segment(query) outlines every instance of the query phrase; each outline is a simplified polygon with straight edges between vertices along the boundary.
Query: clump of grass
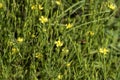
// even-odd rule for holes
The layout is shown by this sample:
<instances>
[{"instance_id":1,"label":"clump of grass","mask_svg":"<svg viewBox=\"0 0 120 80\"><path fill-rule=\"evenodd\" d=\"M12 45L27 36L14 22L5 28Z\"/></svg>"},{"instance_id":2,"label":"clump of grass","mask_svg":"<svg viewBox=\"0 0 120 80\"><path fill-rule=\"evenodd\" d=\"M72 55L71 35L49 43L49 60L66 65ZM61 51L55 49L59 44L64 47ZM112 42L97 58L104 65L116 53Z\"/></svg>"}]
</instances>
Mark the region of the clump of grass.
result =
<instances>
[{"instance_id":1,"label":"clump of grass","mask_svg":"<svg viewBox=\"0 0 120 80\"><path fill-rule=\"evenodd\" d=\"M111 1L97 0L71 0L67 1L63 0L19 0L21 1L13 0L2 0L0 3L0 14L1 18L0 23L0 39L1 37L0 44L0 79L11 80L42 80L110 80L119 80L120 78L120 50L120 29L119 25L120 23L118 17L120 16L115 17L118 8L115 3ZM113 23L117 23L116 25Z\"/></svg>"}]
</instances>

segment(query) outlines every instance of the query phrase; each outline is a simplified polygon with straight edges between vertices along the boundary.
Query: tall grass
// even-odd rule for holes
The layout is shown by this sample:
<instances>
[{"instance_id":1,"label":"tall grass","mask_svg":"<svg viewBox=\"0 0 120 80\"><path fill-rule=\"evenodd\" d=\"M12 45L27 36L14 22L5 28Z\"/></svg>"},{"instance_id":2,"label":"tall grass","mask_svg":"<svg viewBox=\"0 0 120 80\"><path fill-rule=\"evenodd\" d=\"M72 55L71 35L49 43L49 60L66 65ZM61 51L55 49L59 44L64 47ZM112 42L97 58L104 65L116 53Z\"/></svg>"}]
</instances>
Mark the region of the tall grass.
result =
<instances>
[{"instance_id":1,"label":"tall grass","mask_svg":"<svg viewBox=\"0 0 120 80\"><path fill-rule=\"evenodd\" d=\"M120 78L120 29L119 2L100 0L0 0L0 18L1 16L0 23L0 80L119 80ZM116 7L113 9L114 5ZM112 5L112 8L109 6Z\"/></svg>"}]
</instances>

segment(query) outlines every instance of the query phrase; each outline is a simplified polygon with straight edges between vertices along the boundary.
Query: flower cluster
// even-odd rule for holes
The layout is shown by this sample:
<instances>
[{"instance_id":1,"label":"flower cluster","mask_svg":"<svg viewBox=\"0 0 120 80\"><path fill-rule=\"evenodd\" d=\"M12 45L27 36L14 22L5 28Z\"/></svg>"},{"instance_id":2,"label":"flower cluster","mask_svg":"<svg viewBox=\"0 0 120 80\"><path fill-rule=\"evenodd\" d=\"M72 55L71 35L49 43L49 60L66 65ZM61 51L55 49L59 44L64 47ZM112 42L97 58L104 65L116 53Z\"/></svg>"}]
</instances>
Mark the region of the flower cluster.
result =
<instances>
[{"instance_id":1,"label":"flower cluster","mask_svg":"<svg viewBox=\"0 0 120 80\"><path fill-rule=\"evenodd\" d=\"M43 10L43 9L42 5L38 4L40 5L32 5L31 8L33 10L37 9L42 10Z\"/></svg>"},{"instance_id":2,"label":"flower cluster","mask_svg":"<svg viewBox=\"0 0 120 80\"><path fill-rule=\"evenodd\" d=\"M93 31L89 31L88 30L87 35L93 36L94 34L94 32Z\"/></svg>"},{"instance_id":3,"label":"flower cluster","mask_svg":"<svg viewBox=\"0 0 120 80\"><path fill-rule=\"evenodd\" d=\"M107 54L109 51L109 50L105 48L101 48L100 47L99 52L103 54Z\"/></svg>"}]
</instances>

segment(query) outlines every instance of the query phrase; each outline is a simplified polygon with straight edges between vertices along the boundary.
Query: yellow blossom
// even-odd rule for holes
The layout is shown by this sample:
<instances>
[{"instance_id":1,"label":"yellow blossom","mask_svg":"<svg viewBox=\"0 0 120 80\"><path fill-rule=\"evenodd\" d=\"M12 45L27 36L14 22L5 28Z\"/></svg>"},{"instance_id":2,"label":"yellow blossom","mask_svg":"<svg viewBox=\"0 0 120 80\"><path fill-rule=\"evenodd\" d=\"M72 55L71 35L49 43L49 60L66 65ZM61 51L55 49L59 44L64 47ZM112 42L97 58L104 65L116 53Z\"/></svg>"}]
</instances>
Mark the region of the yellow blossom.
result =
<instances>
[{"instance_id":1,"label":"yellow blossom","mask_svg":"<svg viewBox=\"0 0 120 80\"><path fill-rule=\"evenodd\" d=\"M38 5L39 10L43 10L43 7L40 5Z\"/></svg>"},{"instance_id":2,"label":"yellow blossom","mask_svg":"<svg viewBox=\"0 0 120 80\"><path fill-rule=\"evenodd\" d=\"M65 65L68 67L70 67L70 66L72 62L72 61L68 63Z\"/></svg>"},{"instance_id":3,"label":"yellow blossom","mask_svg":"<svg viewBox=\"0 0 120 80\"><path fill-rule=\"evenodd\" d=\"M108 3L108 7L113 10L115 10L117 6L116 5L112 3Z\"/></svg>"},{"instance_id":4,"label":"yellow blossom","mask_svg":"<svg viewBox=\"0 0 120 80\"><path fill-rule=\"evenodd\" d=\"M41 53L37 52L35 55L36 58L41 59L43 58L43 55Z\"/></svg>"},{"instance_id":5,"label":"yellow blossom","mask_svg":"<svg viewBox=\"0 0 120 80\"><path fill-rule=\"evenodd\" d=\"M56 4L59 5L61 5L61 1L60 0L56 0Z\"/></svg>"},{"instance_id":6,"label":"yellow blossom","mask_svg":"<svg viewBox=\"0 0 120 80\"><path fill-rule=\"evenodd\" d=\"M0 8L3 8L3 4L1 2L0 4Z\"/></svg>"},{"instance_id":7,"label":"yellow blossom","mask_svg":"<svg viewBox=\"0 0 120 80\"><path fill-rule=\"evenodd\" d=\"M99 51L101 53L106 54L110 51L108 49L104 48L100 48Z\"/></svg>"},{"instance_id":8,"label":"yellow blossom","mask_svg":"<svg viewBox=\"0 0 120 80\"><path fill-rule=\"evenodd\" d=\"M67 63L66 66L69 67L70 67L71 63Z\"/></svg>"},{"instance_id":9,"label":"yellow blossom","mask_svg":"<svg viewBox=\"0 0 120 80\"><path fill-rule=\"evenodd\" d=\"M93 36L94 34L94 32L90 31L89 32L88 30L87 35L89 35Z\"/></svg>"},{"instance_id":10,"label":"yellow blossom","mask_svg":"<svg viewBox=\"0 0 120 80\"><path fill-rule=\"evenodd\" d=\"M62 43L59 39L58 41L55 41L56 46L59 47L63 46L63 41Z\"/></svg>"},{"instance_id":11,"label":"yellow blossom","mask_svg":"<svg viewBox=\"0 0 120 80\"><path fill-rule=\"evenodd\" d=\"M59 80L61 80L63 77L63 75L59 74L58 77Z\"/></svg>"},{"instance_id":12,"label":"yellow blossom","mask_svg":"<svg viewBox=\"0 0 120 80\"><path fill-rule=\"evenodd\" d=\"M40 23L44 23L48 22L48 18L43 16L42 16L38 19L42 22Z\"/></svg>"},{"instance_id":13,"label":"yellow blossom","mask_svg":"<svg viewBox=\"0 0 120 80\"><path fill-rule=\"evenodd\" d=\"M14 54L18 52L19 50L17 48L13 47L12 50L12 54Z\"/></svg>"},{"instance_id":14,"label":"yellow blossom","mask_svg":"<svg viewBox=\"0 0 120 80\"><path fill-rule=\"evenodd\" d=\"M40 4L38 5L32 5L31 8L33 10L37 9L42 10L43 10L43 8Z\"/></svg>"},{"instance_id":15,"label":"yellow blossom","mask_svg":"<svg viewBox=\"0 0 120 80\"><path fill-rule=\"evenodd\" d=\"M16 52L18 50L16 48L12 48L12 52Z\"/></svg>"},{"instance_id":16,"label":"yellow blossom","mask_svg":"<svg viewBox=\"0 0 120 80\"><path fill-rule=\"evenodd\" d=\"M69 23L65 25L68 30L70 28L74 25Z\"/></svg>"},{"instance_id":17,"label":"yellow blossom","mask_svg":"<svg viewBox=\"0 0 120 80\"><path fill-rule=\"evenodd\" d=\"M32 5L31 8L33 10L35 10L37 7L37 5Z\"/></svg>"},{"instance_id":18,"label":"yellow blossom","mask_svg":"<svg viewBox=\"0 0 120 80\"><path fill-rule=\"evenodd\" d=\"M23 38L22 37L18 37L17 40L17 41L21 43L22 41L23 43Z\"/></svg>"}]
</instances>

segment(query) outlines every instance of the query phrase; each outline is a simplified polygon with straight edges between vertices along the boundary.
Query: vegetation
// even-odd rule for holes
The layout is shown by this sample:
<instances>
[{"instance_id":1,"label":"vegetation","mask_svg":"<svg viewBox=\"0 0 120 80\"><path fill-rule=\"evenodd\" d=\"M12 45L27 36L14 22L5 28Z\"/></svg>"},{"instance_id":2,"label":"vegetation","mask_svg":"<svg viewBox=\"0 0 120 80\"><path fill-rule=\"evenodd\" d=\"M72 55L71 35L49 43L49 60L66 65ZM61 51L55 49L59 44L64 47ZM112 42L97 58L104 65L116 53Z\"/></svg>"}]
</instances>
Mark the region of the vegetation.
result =
<instances>
[{"instance_id":1,"label":"vegetation","mask_svg":"<svg viewBox=\"0 0 120 80\"><path fill-rule=\"evenodd\" d=\"M0 3L0 80L120 80L120 14L119 10L120 1L108 0L1 0Z\"/></svg>"}]
</instances>

